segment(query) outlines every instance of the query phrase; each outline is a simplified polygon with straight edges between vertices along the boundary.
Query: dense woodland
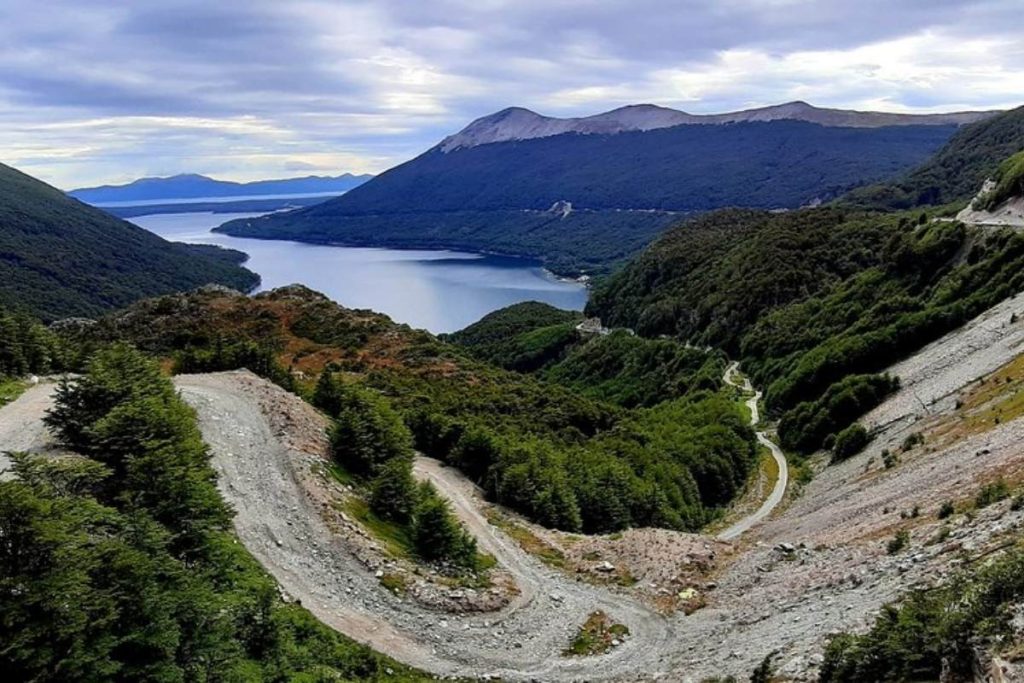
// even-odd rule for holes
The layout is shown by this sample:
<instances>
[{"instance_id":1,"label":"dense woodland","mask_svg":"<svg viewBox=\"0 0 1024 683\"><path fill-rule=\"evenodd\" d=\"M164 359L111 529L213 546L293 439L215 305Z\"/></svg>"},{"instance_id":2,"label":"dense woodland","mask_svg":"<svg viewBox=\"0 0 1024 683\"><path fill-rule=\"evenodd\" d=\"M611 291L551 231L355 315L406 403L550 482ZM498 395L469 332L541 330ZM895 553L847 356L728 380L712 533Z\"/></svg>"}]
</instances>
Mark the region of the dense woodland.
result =
<instances>
[{"instance_id":1,"label":"dense woodland","mask_svg":"<svg viewBox=\"0 0 1024 683\"><path fill-rule=\"evenodd\" d=\"M980 190L983 183L1005 159L1021 151L1021 142L1024 138L1024 107L1019 107L987 120L966 126L956 133L940 151L919 167L899 179L852 190L844 199L843 203L855 207L886 210L902 210L931 205L944 205L953 202L966 202Z\"/></svg>"},{"instance_id":2,"label":"dense woodland","mask_svg":"<svg viewBox=\"0 0 1024 683\"><path fill-rule=\"evenodd\" d=\"M839 195L855 186L889 177L923 161L954 134L951 126L907 126L876 128L837 128L796 121L720 125L687 125L657 130L606 135L560 135L547 138L489 144L447 152L435 148L336 199L304 209L258 218L232 221L220 229L234 235L368 246L454 248L537 257L557 273L602 272L638 252L666 227L686 215L725 207L794 208ZM564 200L575 208L568 216L547 210Z\"/></svg>"},{"instance_id":3,"label":"dense woodland","mask_svg":"<svg viewBox=\"0 0 1024 683\"><path fill-rule=\"evenodd\" d=\"M649 340L609 338L595 340L599 353L580 353L569 366L581 388L593 385L593 392L559 386L536 377L503 370L469 357L466 351L372 313L347 310L302 287L291 287L251 298L216 292L198 292L142 302L118 314L66 333L77 344L92 345L128 339L154 355L177 358L177 368L190 371L247 367L289 388L313 396L317 378L326 370L330 379L370 389L400 415L419 449L457 466L480 483L494 500L502 501L543 523L570 530L609 531L642 524L695 530L716 516L742 486L757 457L754 438L733 395L720 388L721 356L686 349L675 342L650 344ZM605 366L605 354L621 342L632 348L630 364L617 371ZM655 403L646 397L658 395L664 399L646 410L630 407ZM296 386L295 371L309 378ZM662 369L661 358L673 359Z\"/></svg>"},{"instance_id":4,"label":"dense woodland","mask_svg":"<svg viewBox=\"0 0 1024 683\"><path fill-rule=\"evenodd\" d=\"M192 413L154 363L130 348L115 347L93 356L83 377L62 383L49 423L65 445L88 457L53 459L16 455L16 479L0 482L0 590L0 666L11 681L255 680L272 681L379 680L389 671L388 680L421 680L420 676L327 628L300 606L282 602L275 583L237 541L230 529L231 513L214 486L215 475Z\"/></svg>"},{"instance_id":5,"label":"dense woodland","mask_svg":"<svg viewBox=\"0 0 1024 683\"><path fill-rule=\"evenodd\" d=\"M97 316L146 297L217 283L247 292L259 283L259 277L240 266L246 257L243 253L209 246L195 247L166 241L149 232L66 196L60 191L0 163L0 305L16 307L46 321L71 316Z\"/></svg>"},{"instance_id":6,"label":"dense woodland","mask_svg":"<svg viewBox=\"0 0 1024 683\"><path fill-rule=\"evenodd\" d=\"M818 426L804 434L808 419L828 405L837 413L831 417L815 416L837 429L881 400L886 392L868 391L855 398L835 396L853 389L840 383L857 381L849 376L876 373L1024 287L1024 237L1010 230L975 230L953 222L934 222L926 215L849 215L837 208L781 215L738 213L714 214L672 231L596 292L589 310L612 324L630 326L645 334L662 334L720 346L737 355L758 386L765 386L768 410L783 418L780 435L785 443L801 450L815 450L823 437ZM737 234L749 234L749 240L737 240ZM692 253L705 254L699 262Z\"/></svg>"}]
</instances>

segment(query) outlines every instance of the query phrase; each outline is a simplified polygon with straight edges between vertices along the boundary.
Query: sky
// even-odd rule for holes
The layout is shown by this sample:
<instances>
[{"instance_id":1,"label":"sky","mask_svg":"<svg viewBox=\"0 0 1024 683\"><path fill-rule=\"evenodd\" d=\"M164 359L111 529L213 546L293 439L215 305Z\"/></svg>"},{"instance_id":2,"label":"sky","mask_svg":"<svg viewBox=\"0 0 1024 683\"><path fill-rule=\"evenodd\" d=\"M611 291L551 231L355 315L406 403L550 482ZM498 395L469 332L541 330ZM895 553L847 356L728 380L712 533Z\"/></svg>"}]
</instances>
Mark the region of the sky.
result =
<instances>
[{"instance_id":1,"label":"sky","mask_svg":"<svg viewBox=\"0 0 1024 683\"><path fill-rule=\"evenodd\" d=\"M698 113L722 112L801 99L819 106L906 112L1007 108L1024 104L1024 39L1021 32L1022 0L604 0L131 0L3 0L0 4L0 160L64 189L192 171L238 181L299 175L379 172L421 153L476 118L515 104L554 116L589 115L627 104L652 103Z\"/></svg>"}]
</instances>

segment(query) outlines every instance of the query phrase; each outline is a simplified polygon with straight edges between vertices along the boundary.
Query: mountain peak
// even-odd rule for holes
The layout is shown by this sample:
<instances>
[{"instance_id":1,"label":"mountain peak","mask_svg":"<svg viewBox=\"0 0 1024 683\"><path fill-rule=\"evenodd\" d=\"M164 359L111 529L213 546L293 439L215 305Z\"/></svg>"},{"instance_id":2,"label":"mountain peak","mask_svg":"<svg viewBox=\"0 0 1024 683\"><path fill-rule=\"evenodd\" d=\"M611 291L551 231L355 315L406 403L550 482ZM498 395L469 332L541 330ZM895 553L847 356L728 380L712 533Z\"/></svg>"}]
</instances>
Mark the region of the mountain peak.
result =
<instances>
[{"instance_id":1,"label":"mountain peak","mask_svg":"<svg viewBox=\"0 0 1024 683\"><path fill-rule=\"evenodd\" d=\"M444 139L436 148L445 153L486 144L527 140L565 134L610 134L661 129L681 125L718 125L743 122L766 122L782 120L797 120L825 126L862 128L907 125L962 125L986 118L999 112L958 112L938 114L910 114L860 111L820 108L800 100L775 105L719 114L693 114L649 103L627 105L596 115L573 118L558 118L545 116L521 107L509 107L475 120L460 132Z\"/></svg>"}]
</instances>

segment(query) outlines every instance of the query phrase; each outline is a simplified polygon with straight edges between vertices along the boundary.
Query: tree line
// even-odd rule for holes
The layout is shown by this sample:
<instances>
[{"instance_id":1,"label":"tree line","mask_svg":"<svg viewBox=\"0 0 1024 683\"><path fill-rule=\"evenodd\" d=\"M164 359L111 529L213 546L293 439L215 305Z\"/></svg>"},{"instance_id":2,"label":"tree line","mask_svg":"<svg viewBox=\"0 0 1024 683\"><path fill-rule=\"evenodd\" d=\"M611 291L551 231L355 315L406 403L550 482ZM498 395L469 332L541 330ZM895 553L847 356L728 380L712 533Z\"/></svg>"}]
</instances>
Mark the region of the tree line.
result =
<instances>
[{"instance_id":1,"label":"tree line","mask_svg":"<svg viewBox=\"0 0 1024 683\"><path fill-rule=\"evenodd\" d=\"M15 454L15 478L0 483L0 641L0 667L11 680L58 681L131 680L180 681L251 680L281 681L376 680L390 670L395 680L422 680L421 676L322 625L299 605L282 602L275 583L244 549L230 530L231 511L216 491L214 472L193 415L153 360L121 344L93 355L81 377L60 382L55 408L46 420L63 445L81 456L52 458Z\"/></svg>"}]
</instances>

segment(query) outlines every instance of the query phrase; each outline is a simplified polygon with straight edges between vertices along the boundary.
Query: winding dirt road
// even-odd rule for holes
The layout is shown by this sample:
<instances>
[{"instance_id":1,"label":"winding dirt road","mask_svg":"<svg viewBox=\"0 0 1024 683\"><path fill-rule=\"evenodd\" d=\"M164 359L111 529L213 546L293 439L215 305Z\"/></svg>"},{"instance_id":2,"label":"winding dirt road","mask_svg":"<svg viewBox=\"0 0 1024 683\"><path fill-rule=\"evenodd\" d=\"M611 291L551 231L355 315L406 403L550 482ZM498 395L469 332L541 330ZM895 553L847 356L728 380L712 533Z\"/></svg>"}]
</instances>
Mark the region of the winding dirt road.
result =
<instances>
[{"instance_id":1,"label":"winding dirt road","mask_svg":"<svg viewBox=\"0 0 1024 683\"><path fill-rule=\"evenodd\" d=\"M416 459L416 476L433 481L480 543L515 579L522 593L502 611L463 617L430 611L385 589L329 526L320 508L325 502L312 493L324 453L315 439L297 448L287 432L323 434L327 423L309 404L245 371L175 377L175 383L184 399L196 410L205 442L210 446L221 492L236 512L234 524L240 540L275 578L289 597L297 599L328 625L403 662L442 675L481 677L487 675L508 680L646 679L669 668L667 658L677 639L669 620L626 596L574 580L540 563L485 520L479 509L480 492L458 472L426 457ZM36 386L0 410L0 451L52 452L55 446L42 420L53 403L54 384ZM576 630L594 610L602 610L630 628L631 636L605 655L582 658L561 656ZM10 465L3 457L0 469Z\"/></svg>"},{"instance_id":2,"label":"winding dirt road","mask_svg":"<svg viewBox=\"0 0 1024 683\"><path fill-rule=\"evenodd\" d=\"M765 431L756 431L756 436L759 443L768 448L777 465L779 473L772 490L756 511L733 524L716 536L720 540L727 541L734 540L768 517L782 501L788 484L788 466L783 452L767 435ZM745 402L751 414L751 426L756 428L760 421L759 408L758 404L763 392L754 390L749 378L744 377L742 383L735 379L739 366L738 362L733 362L728 367L723 377L723 382L747 392L753 392L753 395Z\"/></svg>"}]
</instances>

